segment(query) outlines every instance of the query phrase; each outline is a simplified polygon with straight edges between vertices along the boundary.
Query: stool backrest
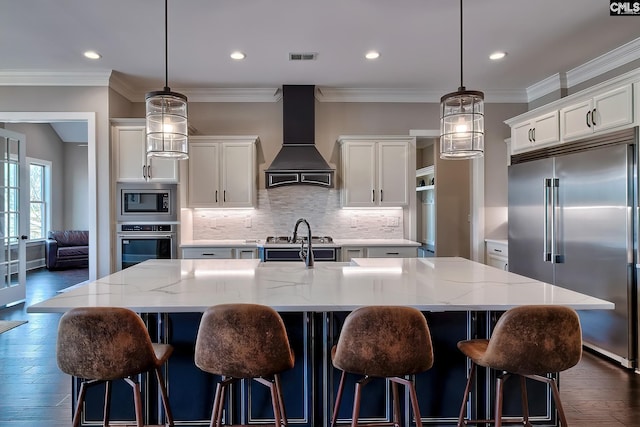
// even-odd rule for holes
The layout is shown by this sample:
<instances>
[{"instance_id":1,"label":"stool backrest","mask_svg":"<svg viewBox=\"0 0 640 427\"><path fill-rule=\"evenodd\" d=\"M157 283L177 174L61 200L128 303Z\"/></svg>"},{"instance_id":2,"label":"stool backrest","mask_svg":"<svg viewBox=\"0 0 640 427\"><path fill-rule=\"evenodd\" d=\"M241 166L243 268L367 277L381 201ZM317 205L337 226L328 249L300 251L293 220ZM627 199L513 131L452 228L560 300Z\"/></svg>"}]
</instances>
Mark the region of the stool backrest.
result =
<instances>
[{"instance_id":1,"label":"stool backrest","mask_svg":"<svg viewBox=\"0 0 640 427\"><path fill-rule=\"evenodd\" d=\"M294 355L290 348L287 334L283 320L277 312L268 306L253 304L223 304L210 307L204 313L197 333L195 352L195 365L207 372L237 378L251 378L270 375L282 372L294 366Z\"/></svg>"},{"instance_id":2,"label":"stool backrest","mask_svg":"<svg viewBox=\"0 0 640 427\"><path fill-rule=\"evenodd\" d=\"M541 375L563 371L577 364L582 356L582 336L579 318L575 310L568 307L541 305L531 305L510 309L501 316L495 327L483 359L489 366L518 374L529 375Z\"/></svg>"},{"instance_id":3,"label":"stool backrest","mask_svg":"<svg viewBox=\"0 0 640 427\"><path fill-rule=\"evenodd\" d=\"M345 320L338 342L333 351L332 359L334 366L347 372L378 377L402 376L422 372L431 368L433 364L433 352L430 332L424 315L415 308L400 306L369 306L359 308L350 313Z\"/></svg>"},{"instance_id":4,"label":"stool backrest","mask_svg":"<svg viewBox=\"0 0 640 427\"><path fill-rule=\"evenodd\" d=\"M134 312L125 308L109 307L87 307L85 308L75 308L67 312L61 317L58 330L56 355L59 368L66 373L80 378L89 379L110 380L135 375L152 369L157 362L148 332L142 319Z\"/></svg>"}]
</instances>

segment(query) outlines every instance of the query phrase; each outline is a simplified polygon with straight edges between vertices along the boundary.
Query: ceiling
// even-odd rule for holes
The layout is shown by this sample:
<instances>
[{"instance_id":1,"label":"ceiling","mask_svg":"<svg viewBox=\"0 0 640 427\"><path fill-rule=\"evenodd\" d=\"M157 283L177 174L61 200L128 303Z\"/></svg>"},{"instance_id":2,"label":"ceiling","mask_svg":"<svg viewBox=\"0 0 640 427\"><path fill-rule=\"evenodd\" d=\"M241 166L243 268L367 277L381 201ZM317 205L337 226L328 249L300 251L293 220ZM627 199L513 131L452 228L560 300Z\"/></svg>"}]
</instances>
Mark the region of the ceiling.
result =
<instances>
[{"instance_id":1,"label":"ceiling","mask_svg":"<svg viewBox=\"0 0 640 427\"><path fill-rule=\"evenodd\" d=\"M420 93L433 99L457 89L460 83L459 2L452 0L170 0L169 5L169 86L190 96L216 89L273 89L285 84L313 84L328 91L335 89L365 92L372 89L400 93ZM0 16L0 85L15 84L16 75L32 73L45 79L59 73L112 73L129 99L139 101L146 91L163 89L164 83L164 3L160 0L60 0L56 1L20 0L6 3ZM635 48L624 53L628 59L640 58L640 16L611 17L607 0L466 0L464 4L464 83L468 89L485 91L488 100L522 100L531 86L559 73L563 75L604 54L634 41ZM317 53L317 59L310 61L289 61L289 53ZM497 49L509 53L502 61L492 61L487 57ZM103 55L100 60L92 61L83 57L83 52L92 49ZM364 53L372 49L380 51L381 57L374 61L364 60ZM248 55L244 61L233 61L228 54L238 49Z\"/></svg>"}]
</instances>

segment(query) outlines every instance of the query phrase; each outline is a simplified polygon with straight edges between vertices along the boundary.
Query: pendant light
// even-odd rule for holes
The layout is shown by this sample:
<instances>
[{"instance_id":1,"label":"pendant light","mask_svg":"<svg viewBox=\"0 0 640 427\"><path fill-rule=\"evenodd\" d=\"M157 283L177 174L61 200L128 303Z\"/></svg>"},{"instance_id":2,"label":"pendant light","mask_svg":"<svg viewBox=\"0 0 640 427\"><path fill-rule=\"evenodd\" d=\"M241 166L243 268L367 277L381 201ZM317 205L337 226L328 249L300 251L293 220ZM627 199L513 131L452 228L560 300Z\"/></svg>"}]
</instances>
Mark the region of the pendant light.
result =
<instances>
[{"instance_id":1,"label":"pendant light","mask_svg":"<svg viewBox=\"0 0 640 427\"><path fill-rule=\"evenodd\" d=\"M165 86L163 90L159 91L148 92L145 97L146 107L146 151L147 157L158 157L174 159L188 159L188 153L187 96L176 92L172 92L168 86L168 13L167 0L165 0Z\"/></svg>"},{"instance_id":2,"label":"pendant light","mask_svg":"<svg viewBox=\"0 0 640 427\"><path fill-rule=\"evenodd\" d=\"M463 84L463 23L462 0L460 0L460 86L457 91L442 96L440 103L440 158L445 159L469 159L483 156L484 148L484 94L479 91L468 91Z\"/></svg>"}]
</instances>

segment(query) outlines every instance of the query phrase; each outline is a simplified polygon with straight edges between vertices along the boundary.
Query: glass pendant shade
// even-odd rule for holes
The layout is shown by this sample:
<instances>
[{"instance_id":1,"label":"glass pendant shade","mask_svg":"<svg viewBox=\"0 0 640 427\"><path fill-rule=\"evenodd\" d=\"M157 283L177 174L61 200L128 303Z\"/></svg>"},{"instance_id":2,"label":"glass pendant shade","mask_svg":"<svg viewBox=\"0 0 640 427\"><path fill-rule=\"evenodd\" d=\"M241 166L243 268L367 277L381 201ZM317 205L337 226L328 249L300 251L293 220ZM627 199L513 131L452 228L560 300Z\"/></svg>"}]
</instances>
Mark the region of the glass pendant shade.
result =
<instances>
[{"instance_id":1,"label":"glass pendant shade","mask_svg":"<svg viewBox=\"0 0 640 427\"><path fill-rule=\"evenodd\" d=\"M458 91L444 95L441 99L440 108L440 159L469 159L483 156L484 148L484 94L479 91L467 91L464 87L460 87Z\"/></svg>"},{"instance_id":2,"label":"glass pendant shade","mask_svg":"<svg viewBox=\"0 0 640 427\"><path fill-rule=\"evenodd\" d=\"M179 93L164 90L146 93L146 152L148 156L176 159L188 159L187 97Z\"/></svg>"}]
</instances>

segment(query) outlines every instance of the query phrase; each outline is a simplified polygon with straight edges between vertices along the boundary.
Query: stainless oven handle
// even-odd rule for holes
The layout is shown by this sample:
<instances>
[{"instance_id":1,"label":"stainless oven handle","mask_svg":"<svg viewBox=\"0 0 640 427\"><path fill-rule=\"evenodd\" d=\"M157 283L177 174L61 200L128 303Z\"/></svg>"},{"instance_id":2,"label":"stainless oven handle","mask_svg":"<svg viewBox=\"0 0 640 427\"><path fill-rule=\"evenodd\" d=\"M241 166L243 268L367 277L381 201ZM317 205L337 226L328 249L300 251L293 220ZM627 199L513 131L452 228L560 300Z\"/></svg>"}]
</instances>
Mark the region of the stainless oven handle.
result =
<instances>
[{"instance_id":1,"label":"stainless oven handle","mask_svg":"<svg viewBox=\"0 0 640 427\"><path fill-rule=\"evenodd\" d=\"M174 234L147 234L143 232L133 232L131 233L117 233L118 237L123 238L169 238L173 239L176 238L175 232Z\"/></svg>"}]
</instances>

